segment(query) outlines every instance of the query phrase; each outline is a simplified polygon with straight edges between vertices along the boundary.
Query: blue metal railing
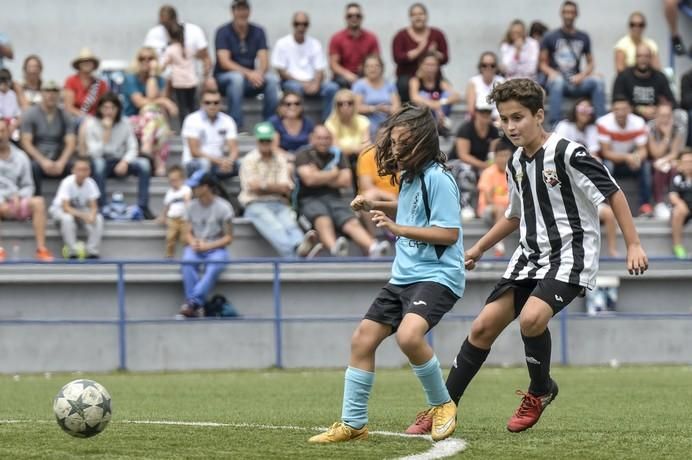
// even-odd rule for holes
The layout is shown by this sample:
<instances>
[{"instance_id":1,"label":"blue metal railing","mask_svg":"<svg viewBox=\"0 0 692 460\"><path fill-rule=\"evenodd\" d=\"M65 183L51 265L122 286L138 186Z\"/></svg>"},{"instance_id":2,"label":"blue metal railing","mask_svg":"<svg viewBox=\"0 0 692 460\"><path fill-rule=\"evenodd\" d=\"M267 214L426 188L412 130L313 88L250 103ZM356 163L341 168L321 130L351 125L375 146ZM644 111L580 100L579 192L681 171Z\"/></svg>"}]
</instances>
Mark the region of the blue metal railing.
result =
<instances>
[{"instance_id":1,"label":"blue metal railing","mask_svg":"<svg viewBox=\"0 0 692 460\"><path fill-rule=\"evenodd\" d=\"M219 321L272 322L274 327L275 367L283 368L283 324L291 322L349 322L361 320L362 316L324 316L296 315L288 317L283 315L281 296L281 266L291 264L329 264L374 263L391 262L391 259L380 259L376 260L360 257L352 258L319 258L310 260L285 258L241 258L228 261L214 261L202 262L165 259L161 260L97 260L77 261L59 260L51 263L39 262L35 260L8 260L1 265L39 265L43 266L60 265L78 266L89 265L107 265L116 267L117 309L117 319L113 320L53 319L0 319L0 324L76 324L91 325L116 324L118 331L118 355L119 369L127 370L127 326L131 324L163 324L180 321L176 319L127 319L125 267L129 265L162 265L209 264L244 265L259 264L272 266L272 283L273 317L261 317L245 316L241 318L201 319L189 320L190 325L200 321ZM568 320L573 319L594 319L584 313L569 313L564 309L558 316L561 346L560 364L569 364L568 347ZM597 319L639 319L646 320L666 318L692 319L692 313L617 313ZM670 263L692 268L692 260L683 261L670 257L651 257L650 263ZM447 318L465 321L472 321L476 315L448 314ZM600 262L609 263L618 262L624 265L625 258L604 258ZM505 264L510 259L489 259L485 261L495 265ZM427 335L428 342L432 344L434 339L434 330Z\"/></svg>"}]
</instances>

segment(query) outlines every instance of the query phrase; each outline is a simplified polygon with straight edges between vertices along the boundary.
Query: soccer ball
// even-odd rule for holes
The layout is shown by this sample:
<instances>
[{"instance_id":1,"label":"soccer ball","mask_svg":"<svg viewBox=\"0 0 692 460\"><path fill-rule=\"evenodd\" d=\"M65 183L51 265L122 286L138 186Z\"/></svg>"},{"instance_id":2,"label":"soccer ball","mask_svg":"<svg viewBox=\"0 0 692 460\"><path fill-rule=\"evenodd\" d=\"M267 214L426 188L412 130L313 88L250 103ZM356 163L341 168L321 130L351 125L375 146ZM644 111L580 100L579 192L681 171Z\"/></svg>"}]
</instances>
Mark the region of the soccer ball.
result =
<instances>
[{"instance_id":1,"label":"soccer ball","mask_svg":"<svg viewBox=\"0 0 692 460\"><path fill-rule=\"evenodd\" d=\"M54 399L53 408L58 424L65 432L73 436L82 438L95 436L105 429L112 416L111 403L111 397L108 391L101 385L95 381L84 379L79 379L70 382L63 386Z\"/></svg>"}]
</instances>

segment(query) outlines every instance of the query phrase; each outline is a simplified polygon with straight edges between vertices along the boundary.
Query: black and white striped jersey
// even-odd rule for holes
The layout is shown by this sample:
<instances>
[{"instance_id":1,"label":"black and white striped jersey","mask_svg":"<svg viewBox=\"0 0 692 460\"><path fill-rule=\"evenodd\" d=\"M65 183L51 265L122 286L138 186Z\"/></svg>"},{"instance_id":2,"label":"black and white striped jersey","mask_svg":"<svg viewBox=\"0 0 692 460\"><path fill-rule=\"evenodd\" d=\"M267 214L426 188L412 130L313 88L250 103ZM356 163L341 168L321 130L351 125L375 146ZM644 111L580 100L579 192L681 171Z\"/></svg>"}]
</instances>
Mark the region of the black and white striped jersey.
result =
<instances>
[{"instance_id":1,"label":"black and white striped jersey","mask_svg":"<svg viewBox=\"0 0 692 460\"><path fill-rule=\"evenodd\" d=\"M510 203L505 214L507 218L520 218L520 244L514 253L503 277L509 279L553 279L593 289L598 268L600 249L600 227L597 206L618 190L618 186L606 168L579 144L552 134L533 157L526 156L523 148L516 149L507 167Z\"/></svg>"}]
</instances>

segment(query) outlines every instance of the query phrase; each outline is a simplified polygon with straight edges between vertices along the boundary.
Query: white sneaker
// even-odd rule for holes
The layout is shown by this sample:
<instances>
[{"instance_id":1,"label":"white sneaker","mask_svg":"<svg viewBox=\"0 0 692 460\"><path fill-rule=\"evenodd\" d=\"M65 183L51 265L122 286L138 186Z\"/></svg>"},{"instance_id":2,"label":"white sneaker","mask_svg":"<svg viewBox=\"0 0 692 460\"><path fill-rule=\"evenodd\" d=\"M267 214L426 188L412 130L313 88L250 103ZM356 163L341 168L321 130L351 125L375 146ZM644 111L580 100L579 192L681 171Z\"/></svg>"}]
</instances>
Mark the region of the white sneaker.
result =
<instances>
[{"instance_id":1,"label":"white sneaker","mask_svg":"<svg viewBox=\"0 0 692 460\"><path fill-rule=\"evenodd\" d=\"M369 258L377 258L386 257L389 253L391 246L388 240L383 240L381 241L377 241L373 243L369 249Z\"/></svg>"},{"instance_id":2,"label":"white sneaker","mask_svg":"<svg viewBox=\"0 0 692 460\"><path fill-rule=\"evenodd\" d=\"M657 220L668 221L671 217L671 211L669 207L665 203L661 202L654 206L654 216Z\"/></svg>"},{"instance_id":3,"label":"white sneaker","mask_svg":"<svg viewBox=\"0 0 692 460\"><path fill-rule=\"evenodd\" d=\"M315 257L323 248L324 247L322 243L316 243L312 248L306 255L305 258L307 259L311 259Z\"/></svg>"},{"instance_id":4,"label":"white sneaker","mask_svg":"<svg viewBox=\"0 0 692 460\"><path fill-rule=\"evenodd\" d=\"M299 257L307 257L314 247L318 242L318 236L316 230L310 230L305 233L302 241L296 249L296 255Z\"/></svg>"},{"instance_id":5,"label":"white sneaker","mask_svg":"<svg viewBox=\"0 0 692 460\"><path fill-rule=\"evenodd\" d=\"M338 257L347 257L349 249L349 244L348 239L342 236L337 238L334 246L331 250L331 255Z\"/></svg>"}]
</instances>

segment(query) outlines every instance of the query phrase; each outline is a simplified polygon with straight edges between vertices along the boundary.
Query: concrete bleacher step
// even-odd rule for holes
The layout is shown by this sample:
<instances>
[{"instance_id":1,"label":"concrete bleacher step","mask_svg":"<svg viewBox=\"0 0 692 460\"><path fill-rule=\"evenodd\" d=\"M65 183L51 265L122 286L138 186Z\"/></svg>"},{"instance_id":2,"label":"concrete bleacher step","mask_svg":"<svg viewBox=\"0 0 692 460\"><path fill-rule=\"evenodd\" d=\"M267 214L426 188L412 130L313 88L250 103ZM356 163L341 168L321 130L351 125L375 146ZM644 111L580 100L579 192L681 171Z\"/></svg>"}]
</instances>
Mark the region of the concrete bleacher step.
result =
<instances>
[{"instance_id":1,"label":"concrete bleacher step","mask_svg":"<svg viewBox=\"0 0 692 460\"><path fill-rule=\"evenodd\" d=\"M102 256L106 258L129 259L155 259L162 257L165 237L165 227L150 221L134 222L121 222L107 221L102 246ZM234 223L234 240L229 249L233 257L272 257L277 255L275 251L246 218L235 218ZM34 244L33 232L29 223L3 222L0 226L0 239L5 248L12 256L16 253L18 258L33 258ZM667 223L650 219L635 219L643 245L649 256L669 256L671 252L670 230ZM478 220L464 223L464 247L468 248L487 232L488 227ZM47 245L56 254L60 254L62 243L58 228L54 223L50 223L47 229ZM509 257L518 244L518 236L516 232L504 241ZM626 252L622 235L618 235L618 254L623 257ZM692 229L688 229L685 234L685 243L688 248L692 248ZM353 243L348 254L354 256L363 256ZM605 241L602 241L601 256L607 256ZM493 258L492 249L484 257Z\"/></svg>"},{"instance_id":2,"label":"concrete bleacher step","mask_svg":"<svg viewBox=\"0 0 692 460\"><path fill-rule=\"evenodd\" d=\"M0 265L0 282L13 288L13 295L0 297L0 320L45 319L57 317L90 320L116 318L118 314L117 271L113 265L85 265L75 264ZM389 278L390 264L386 262L334 263L307 263L282 265L280 270L282 311L284 316L316 316L337 317L362 315L381 287ZM620 277L618 311L625 313L692 313L692 299L689 295L689 284L692 277L692 261L681 262L673 261L656 263L644 277L627 276L623 261L602 263L600 275ZM175 315L183 299L182 283L178 265L130 265L125 267L125 300L129 319L171 318ZM247 317L270 317L274 316L273 267L271 263L243 264L231 263L221 276L214 292L221 292ZM456 315L475 315L504 270L506 264L485 262L467 275L466 291L452 313ZM577 298L568 308L574 312L584 312L584 298ZM661 303L660 294L666 291L666 304Z\"/></svg>"}]
</instances>

